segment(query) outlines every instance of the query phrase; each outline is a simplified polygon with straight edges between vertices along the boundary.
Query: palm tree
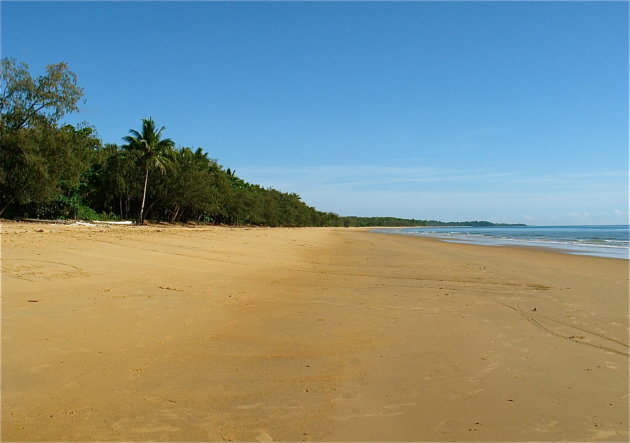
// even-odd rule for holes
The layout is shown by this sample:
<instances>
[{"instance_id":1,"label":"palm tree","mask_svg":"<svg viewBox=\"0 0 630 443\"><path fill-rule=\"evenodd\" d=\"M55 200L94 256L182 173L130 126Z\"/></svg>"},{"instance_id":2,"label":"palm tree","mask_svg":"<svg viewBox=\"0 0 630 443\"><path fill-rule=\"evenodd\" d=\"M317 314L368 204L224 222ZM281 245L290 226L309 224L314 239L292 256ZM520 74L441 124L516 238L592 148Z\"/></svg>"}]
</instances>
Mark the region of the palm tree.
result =
<instances>
[{"instance_id":1,"label":"palm tree","mask_svg":"<svg viewBox=\"0 0 630 443\"><path fill-rule=\"evenodd\" d=\"M170 165L171 157L175 143L170 139L161 139L161 135L165 127L161 127L158 131L153 120L149 119L143 119L142 133L132 129L128 132L133 135L123 137L123 140L127 142L126 149L139 152L140 160L145 169L144 185L143 194L138 224L144 223L144 210L148 179L150 169L156 169L165 174L166 168Z\"/></svg>"}]
</instances>

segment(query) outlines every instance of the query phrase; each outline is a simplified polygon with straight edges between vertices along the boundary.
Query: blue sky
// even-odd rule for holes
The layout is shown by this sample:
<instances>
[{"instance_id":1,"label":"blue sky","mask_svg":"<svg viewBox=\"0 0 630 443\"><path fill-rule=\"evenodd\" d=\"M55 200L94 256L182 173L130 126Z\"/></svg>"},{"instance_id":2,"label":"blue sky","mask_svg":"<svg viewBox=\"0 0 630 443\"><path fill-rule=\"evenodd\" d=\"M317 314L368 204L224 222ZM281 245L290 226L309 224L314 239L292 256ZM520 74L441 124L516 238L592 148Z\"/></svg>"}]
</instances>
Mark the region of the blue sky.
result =
<instances>
[{"instance_id":1,"label":"blue sky","mask_svg":"<svg viewBox=\"0 0 630 443\"><path fill-rule=\"evenodd\" d=\"M311 206L345 215L379 215L455 221L477 219L534 224L619 224L628 222L628 2L300 2L1 2L2 54L30 64L32 72L39 75L47 64L65 61L76 72L87 99L80 112L65 119L71 123L86 121L96 127L104 143L120 143L130 128L140 128L141 118L152 117L179 146L200 147L247 181L298 194Z\"/></svg>"}]
</instances>

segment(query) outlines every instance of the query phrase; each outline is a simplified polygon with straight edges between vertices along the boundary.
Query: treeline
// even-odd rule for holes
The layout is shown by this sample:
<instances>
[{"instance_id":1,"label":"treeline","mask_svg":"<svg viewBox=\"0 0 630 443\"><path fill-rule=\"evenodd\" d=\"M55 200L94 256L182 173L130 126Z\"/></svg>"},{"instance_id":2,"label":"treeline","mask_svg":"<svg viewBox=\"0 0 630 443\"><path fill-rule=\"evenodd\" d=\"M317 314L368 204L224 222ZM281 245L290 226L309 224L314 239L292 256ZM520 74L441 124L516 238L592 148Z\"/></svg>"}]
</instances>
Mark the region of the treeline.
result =
<instances>
[{"instance_id":1,"label":"treeline","mask_svg":"<svg viewBox=\"0 0 630 443\"><path fill-rule=\"evenodd\" d=\"M345 217L347 226L358 227L403 227L424 226L423 221L412 219L407 219L392 217L367 217L349 216Z\"/></svg>"},{"instance_id":2,"label":"treeline","mask_svg":"<svg viewBox=\"0 0 630 443\"><path fill-rule=\"evenodd\" d=\"M95 212L92 217L128 219L180 222L191 221L206 223L238 225L295 226L341 226L342 222L336 214L320 212L304 203L296 193L285 193L246 182L229 169L225 169L199 148L195 150L187 147L167 151L160 160L164 165L162 170L158 167L146 167L142 152L127 146L108 145L95 151L93 163L75 193L77 203L88 207ZM76 219L75 213L63 215Z\"/></svg>"},{"instance_id":3,"label":"treeline","mask_svg":"<svg viewBox=\"0 0 630 443\"><path fill-rule=\"evenodd\" d=\"M318 211L304 203L297 194L281 192L246 182L229 169L225 169L201 149L177 148L172 140L162 137L163 128L157 129L152 119L143 119L141 131L130 130L130 134L122 138L125 143L103 145L89 125L75 126L58 124L64 115L77 110L83 91L78 85L76 75L63 63L47 66L45 75L32 79L26 64L3 58L1 64L0 121L0 216L6 218L30 217L52 219L133 219L143 223L145 218L157 221L179 222L188 221L237 225L242 224L277 226L344 226L344 220L336 214Z\"/></svg>"},{"instance_id":4,"label":"treeline","mask_svg":"<svg viewBox=\"0 0 630 443\"><path fill-rule=\"evenodd\" d=\"M391 217L361 217L352 216L348 217L343 217L345 225L356 227L399 227L450 226L482 227L505 226L526 226L522 224L499 224L486 221L443 222L435 220L425 220L407 219Z\"/></svg>"},{"instance_id":5,"label":"treeline","mask_svg":"<svg viewBox=\"0 0 630 443\"><path fill-rule=\"evenodd\" d=\"M487 221L474 221L452 222L443 222L435 220L427 220L423 221L422 220L423 226L428 226L437 227L441 226L458 227L456 226L465 227L504 227L527 226L524 224L518 224L496 223L491 222Z\"/></svg>"}]
</instances>

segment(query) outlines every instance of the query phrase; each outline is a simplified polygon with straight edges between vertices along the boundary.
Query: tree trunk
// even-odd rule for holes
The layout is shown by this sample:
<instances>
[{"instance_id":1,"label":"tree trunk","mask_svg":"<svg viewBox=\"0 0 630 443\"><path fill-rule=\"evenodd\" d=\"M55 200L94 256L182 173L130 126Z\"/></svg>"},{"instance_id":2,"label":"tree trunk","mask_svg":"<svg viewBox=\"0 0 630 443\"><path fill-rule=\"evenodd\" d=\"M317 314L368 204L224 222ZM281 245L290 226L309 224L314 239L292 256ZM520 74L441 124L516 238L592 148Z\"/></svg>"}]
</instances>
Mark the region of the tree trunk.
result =
<instances>
[{"instance_id":1,"label":"tree trunk","mask_svg":"<svg viewBox=\"0 0 630 443\"><path fill-rule=\"evenodd\" d=\"M146 195L149 170L148 166L147 165L146 170L144 184L143 196L141 204L140 214L138 222L138 224L143 224L144 220L144 210Z\"/></svg>"},{"instance_id":2,"label":"tree trunk","mask_svg":"<svg viewBox=\"0 0 630 443\"><path fill-rule=\"evenodd\" d=\"M161 200L157 199L152 202L151 203L147 208L144 214L145 216L150 213L150 212L155 205L157 203Z\"/></svg>"},{"instance_id":3,"label":"tree trunk","mask_svg":"<svg viewBox=\"0 0 630 443\"><path fill-rule=\"evenodd\" d=\"M178 204L176 204L174 209L171 214L170 221L172 223L174 223L179 213L180 207Z\"/></svg>"},{"instance_id":4,"label":"tree trunk","mask_svg":"<svg viewBox=\"0 0 630 443\"><path fill-rule=\"evenodd\" d=\"M14 195L0 211L0 216L1 216L10 204L15 200L16 196Z\"/></svg>"}]
</instances>

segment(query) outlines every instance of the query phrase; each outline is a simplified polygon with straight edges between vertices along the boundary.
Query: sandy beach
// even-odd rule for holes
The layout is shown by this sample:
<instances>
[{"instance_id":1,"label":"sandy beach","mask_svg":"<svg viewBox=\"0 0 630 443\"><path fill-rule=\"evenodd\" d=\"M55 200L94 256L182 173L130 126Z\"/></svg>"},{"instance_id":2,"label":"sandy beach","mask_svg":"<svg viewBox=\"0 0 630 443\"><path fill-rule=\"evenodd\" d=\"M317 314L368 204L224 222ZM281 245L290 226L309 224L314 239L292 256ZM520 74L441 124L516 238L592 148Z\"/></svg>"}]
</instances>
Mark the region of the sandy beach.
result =
<instances>
[{"instance_id":1,"label":"sandy beach","mask_svg":"<svg viewBox=\"0 0 630 443\"><path fill-rule=\"evenodd\" d=\"M2 224L2 441L628 441L628 260L566 255L537 249L465 245L343 228L241 228L149 226L74 226L7 222Z\"/></svg>"}]
</instances>

